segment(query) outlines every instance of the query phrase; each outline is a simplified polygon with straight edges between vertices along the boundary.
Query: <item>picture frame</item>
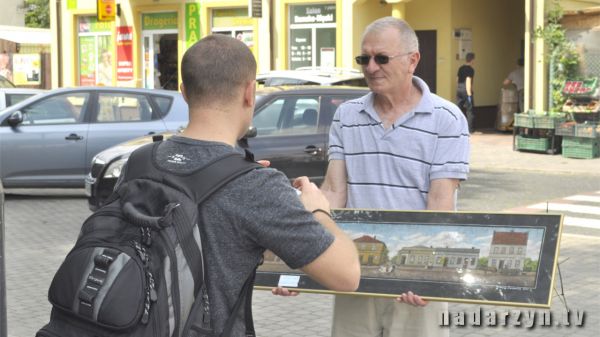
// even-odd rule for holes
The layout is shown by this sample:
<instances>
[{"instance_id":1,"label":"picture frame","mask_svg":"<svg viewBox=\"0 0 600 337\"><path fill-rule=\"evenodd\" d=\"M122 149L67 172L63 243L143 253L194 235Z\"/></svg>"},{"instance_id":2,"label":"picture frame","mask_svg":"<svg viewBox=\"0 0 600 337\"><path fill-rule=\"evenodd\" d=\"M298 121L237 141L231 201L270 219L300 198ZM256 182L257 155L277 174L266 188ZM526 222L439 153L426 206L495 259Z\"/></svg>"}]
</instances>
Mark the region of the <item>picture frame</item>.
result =
<instances>
[{"instance_id":1,"label":"picture frame","mask_svg":"<svg viewBox=\"0 0 600 337\"><path fill-rule=\"evenodd\" d=\"M529 214L374 210L361 209L332 209L332 215L337 224L355 241L361 261L361 281L357 292L341 293L325 289L300 271L291 269L270 251L265 252L264 262L257 271L255 289L268 290L278 286L301 292L396 298L401 293L411 291L427 300L465 303L550 308L562 228L563 216L559 214Z\"/></svg>"}]
</instances>

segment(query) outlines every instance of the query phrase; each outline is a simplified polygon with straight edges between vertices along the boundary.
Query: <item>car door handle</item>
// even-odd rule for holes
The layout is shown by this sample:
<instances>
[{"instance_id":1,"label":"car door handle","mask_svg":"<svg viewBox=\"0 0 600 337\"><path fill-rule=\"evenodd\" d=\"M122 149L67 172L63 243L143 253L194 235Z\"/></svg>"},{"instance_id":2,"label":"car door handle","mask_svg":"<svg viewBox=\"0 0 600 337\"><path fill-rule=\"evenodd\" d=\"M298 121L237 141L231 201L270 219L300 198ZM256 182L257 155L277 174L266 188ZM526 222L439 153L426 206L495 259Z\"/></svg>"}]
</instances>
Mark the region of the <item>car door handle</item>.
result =
<instances>
[{"instance_id":1,"label":"car door handle","mask_svg":"<svg viewBox=\"0 0 600 337\"><path fill-rule=\"evenodd\" d=\"M64 138L67 140L73 140L77 141L78 140L82 140L83 138L83 137L78 135L74 133L72 133L68 136Z\"/></svg>"},{"instance_id":2,"label":"car door handle","mask_svg":"<svg viewBox=\"0 0 600 337\"><path fill-rule=\"evenodd\" d=\"M313 145L309 145L311 146L307 146L304 150L305 153L312 155L317 155L322 152L322 149L317 147Z\"/></svg>"}]
</instances>

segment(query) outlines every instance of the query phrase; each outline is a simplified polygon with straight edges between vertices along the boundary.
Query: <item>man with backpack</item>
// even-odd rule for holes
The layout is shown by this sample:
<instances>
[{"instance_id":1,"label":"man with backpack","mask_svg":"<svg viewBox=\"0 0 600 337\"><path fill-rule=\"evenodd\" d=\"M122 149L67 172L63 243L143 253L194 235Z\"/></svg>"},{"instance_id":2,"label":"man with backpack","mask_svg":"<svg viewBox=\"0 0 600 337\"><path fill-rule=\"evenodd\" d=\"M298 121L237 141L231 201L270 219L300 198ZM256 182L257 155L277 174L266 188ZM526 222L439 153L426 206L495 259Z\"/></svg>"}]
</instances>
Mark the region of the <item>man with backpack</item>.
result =
<instances>
[{"instance_id":1,"label":"man with backpack","mask_svg":"<svg viewBox=\"0 0 600 337\"><path fill-rule=\"evenodd\" d=\"M360 267L356 249L351 239L339 229L329 214L329 202L319 189L305 177L297 178L291 187L287 177L276 169L252 167L211 192L204 200L198 200L197 227L188 232L170 223L191 215L178 213L186 205L170 200L164 207L164 215L153 217L146 204L164 198L152 188L138 188L151 180L193 194L212 178L181 186L175 186L186 177L209 169L226 156L240 157L234 146L251 125L255 100L256 62L251 52L243 42L221 35L209 35L186 50L181 63L182 81L181 90L189 107L189 124L183 132L166 140L137 150L131 155L115 193L120 200L108 201L109 206L118 203L133 226L140 226L142 233L140 240L134 236L132 259L141 256L140 265L144 266L157 258L148 258L148 250L170 238L162 233L175 226L174 231L166 233L176 238L174 259L184 254L186 261L194 261L194 248L189 248L186 242L200 239L202 288L194 291L195 304L184 305L185 298L177 305L163 310L171 316L171 310L186 318L185 308L190 308L189 319L171 319L155 325L166 332L155 336L254 336L248 301L245 310L241 310L244 297L250 296L254 273L265 249L271 250L291 268L298 268L327 288L338 291L355 291L360 281ZM114 291L107 290L101 299L102 290L110 279L95 271L96 267L110 271L121 254L113 243L101 249L97 247L85 256L97 254L91 263L89 258L77 266L95 264L90 274L84 273L84 282L92 287L81 287L75 299L77 310L72 309L71 300L53 300L53 293L70 294L70 290L53 291L53 287L60 288L66 283L77 284L80 277L59 276L66 261L55 277L49 297L54 306L51 322L37 336L55 336L68 319L53 323L55 316L84 317L76 333L65 333L60 336L88 336L82 332L92 322L103 320L103 327L108 321L119 323L124 336L150 336L149 332L127 334L128 323L102 309ZM170 265L180 270L174 281L164 281L158 276L166 267L144 269L146 297L142 318L153 323L152 313L159 312L163 284L183 284L190 274L196 282L195 263L181 269L178 262ZM212 175L228 170L231 165L221 165ZM95 330L89 336L117 336L112 333L99 333ZM88 230L85 223L76 248ZM88 317L81 310L91 306ZM168 302L178 294L171 291ZM200 297L205 305L196 307ZM144 201L125 202L137 198ZM122 299L116 298L106 305ZM126 247L121 252L132 251ZM301 192L299 197L294 187Z\"/></svg>"}]
</instances>

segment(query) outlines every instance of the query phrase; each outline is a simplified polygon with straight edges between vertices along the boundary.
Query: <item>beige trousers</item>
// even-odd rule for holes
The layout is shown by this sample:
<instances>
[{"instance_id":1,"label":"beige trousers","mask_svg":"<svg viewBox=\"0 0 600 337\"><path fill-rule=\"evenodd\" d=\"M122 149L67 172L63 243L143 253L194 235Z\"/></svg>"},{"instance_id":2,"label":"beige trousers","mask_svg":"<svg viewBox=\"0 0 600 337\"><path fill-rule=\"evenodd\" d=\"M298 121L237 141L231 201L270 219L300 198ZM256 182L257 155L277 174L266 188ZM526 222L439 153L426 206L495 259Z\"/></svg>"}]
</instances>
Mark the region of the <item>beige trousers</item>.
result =
<instances>
[{"instance_id":1,"label":"beige trousers","mask_svg":"<svg viewBox=\"0 0 600 337\"><path fill-rule=\"evenodd\" d=\"M393 299L343 295L336 295L334 307L332 330L332 337L449 337L449 327L439 327L438 318L440 313L449 310L446 302L430 302L426 307L417 307L407 304L397 302Z\"/></svg>"}]
</instances>

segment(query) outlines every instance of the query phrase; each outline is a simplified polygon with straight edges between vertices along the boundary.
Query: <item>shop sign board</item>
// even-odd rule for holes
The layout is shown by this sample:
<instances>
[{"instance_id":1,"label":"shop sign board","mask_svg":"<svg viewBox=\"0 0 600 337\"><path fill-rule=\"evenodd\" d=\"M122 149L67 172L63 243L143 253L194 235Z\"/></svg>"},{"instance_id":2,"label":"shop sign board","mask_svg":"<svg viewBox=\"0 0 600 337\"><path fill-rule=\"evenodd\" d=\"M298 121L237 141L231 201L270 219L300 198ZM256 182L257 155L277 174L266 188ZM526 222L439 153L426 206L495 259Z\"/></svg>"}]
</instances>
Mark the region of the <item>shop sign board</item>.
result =
<instances>
[{"instance_id":1,"label":"shop sign board","mask_svg":"<svg viewBox=\"0 0 600 337\"><path fill-rule=\"evenodd\" d=\"M84 33L105 32L109 32L112 28L112 22L102 22L98 21L96 17L89 17L85 16L79 18L79 25L78 29L79 33Z\"/></svg>"},{"instance_id":2,"label":"shop sign board","mask_svg":"<svg viewBox=\"0 0 600 337\"><path fill-rule=\"evenodd\" d=\"M291 24L311 24L336 23L336 5L294 5L296 6L291 6L290 11Z\"/></svg>"},{"instance_id":3,"label":"shop sign board","mask_svg":"<svg viewBox=\"0 0 600 337\"><path fill-rule=\"evenodd\" d=\"M115 0L97 0L97 17L99 21L114 21L115 19L115 15L117 10Z\"/></svg>"},{"instance_id":4,"label":"shop sign board","mask_svg":"<svg viewBox=\"0 0 600 337\"><path fill-rule=\"evenodd\" d=\"M69 10L73 10L77 9L77 0L67 0L67 9Z\"/></svg>"},{"instance_id":5,"label":"shop sign board","mask_svg":"<svg viewBox=\"0 0 600 337\"><path fill-rule=\"evenodd\" d=\"M117 39L116 43L117 53L117 81L130 81L134 79L133 74L133 27L129 26L121 26L117 28Z\"/></svg>"},{"instance_id":6,"label":"shop sign board","mask_svg":"<svg viewBox=\"0 0 600 337\"><path fill-rule=\"evenodd\" d=\"M212 21L212 28L221 27L229 27L252 26L253 24L253 19L250 17L248 17L248 8L229 8L227 9L217 9L213 10Z\"/></svg>"},{"instance_id":7,"label":"shop sign board","mask_svg":"<svg viewBox=\"0 0 600 337\"><path fill-rule=\"evenodd\" d=\"M249 15L247 16L254 18L262 18L262 0L249 0L249 4L248 7Z\"/></svg>"},{"instance_id":8,"label":"shop sign board","mask_svg":"<svg viewBox=\"0 0 600 337\"><path fill-rule=\"evenodd\" d=\"M199 40L200 34L200 21L199 10L200 5L196 3L187 3L186 6L186 18L185 22L186 40L186 48L190 47Z\"/></svg>"},{"instance_id":9,"label":"shop sign board","mask_svg":"<svg viewBox=\"0 0 600 337\"><path fill-rule=\"evenodd\" d=\"M177 12L163 12L161 13L146 13L142 15L142 30L159 30L178 29L178 23Z\"/></svg>"},{"instance_id":10,"label":"shop sign board","mask_svg":"<svg viewBox=\"0 0 600 337\"><path fill-rule=\"evenodd\" d=\"M40 54L13 54L13 81L15 85L41 85L41 59Z\"/></svg>"}]
</instances>

